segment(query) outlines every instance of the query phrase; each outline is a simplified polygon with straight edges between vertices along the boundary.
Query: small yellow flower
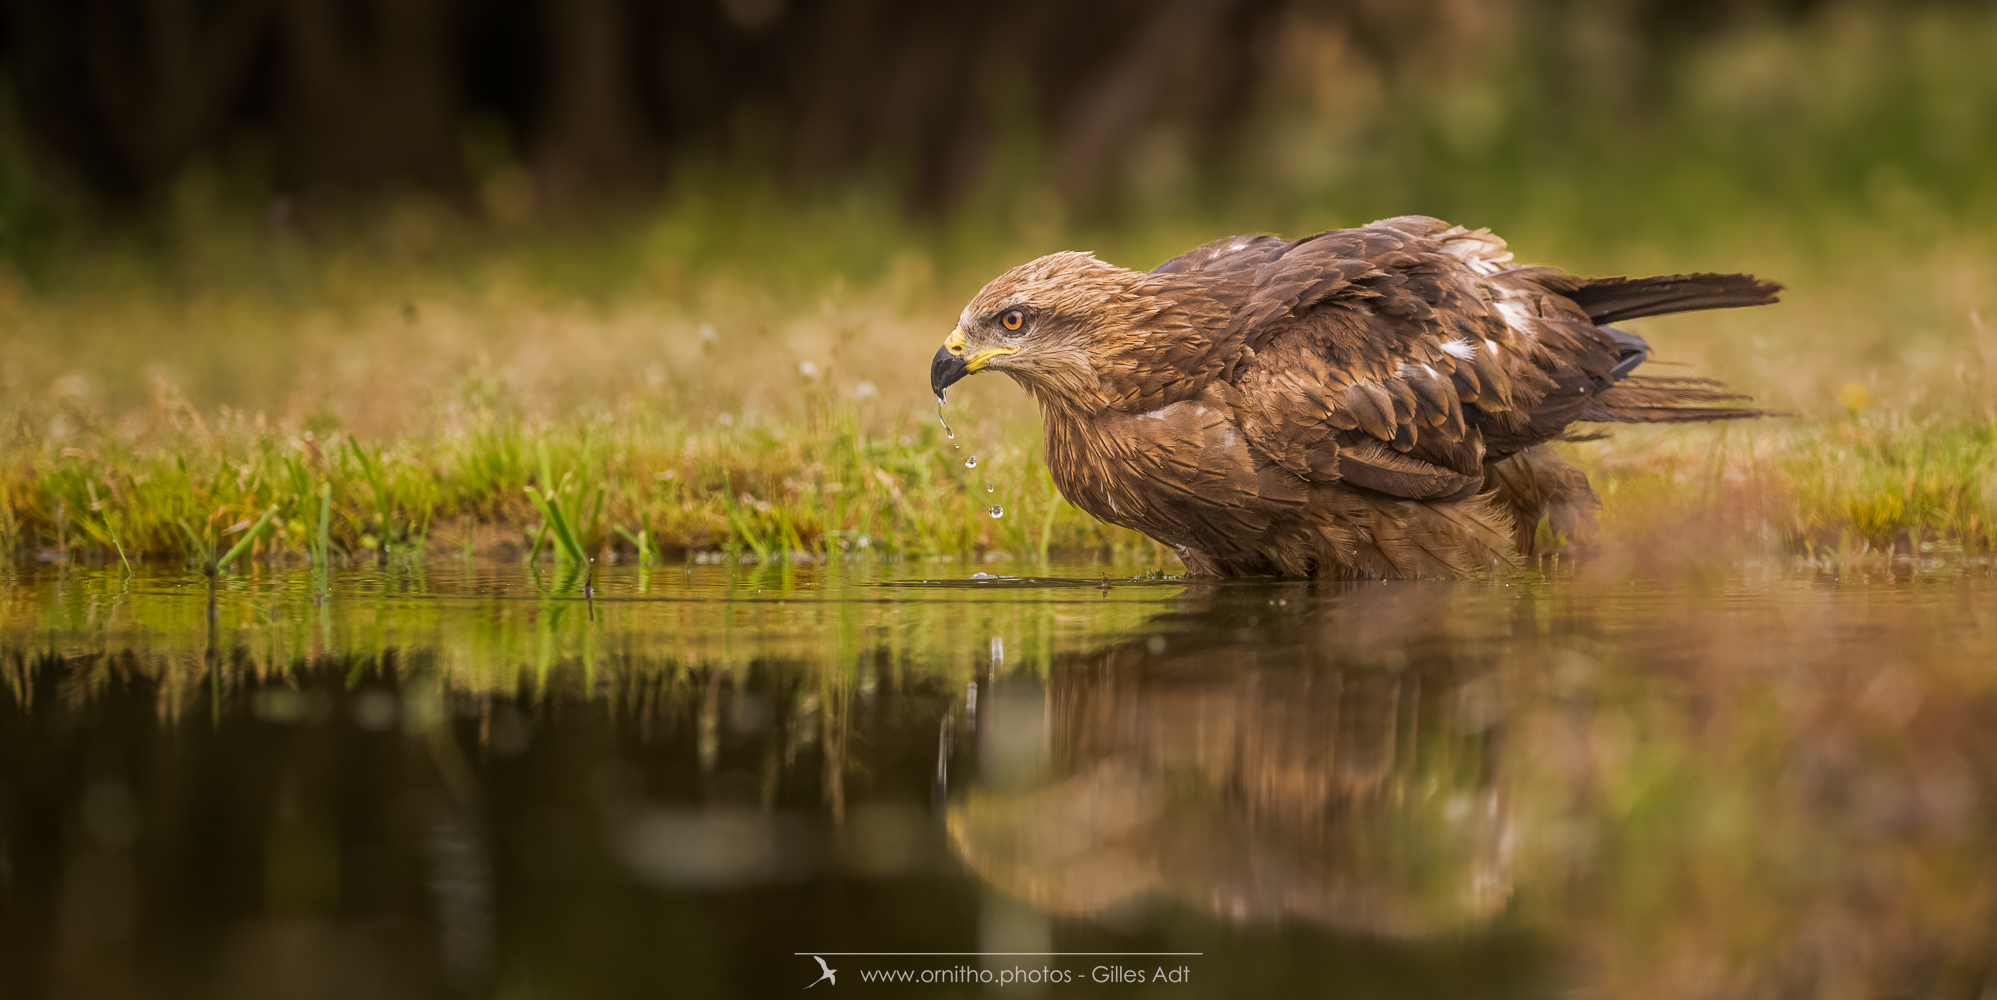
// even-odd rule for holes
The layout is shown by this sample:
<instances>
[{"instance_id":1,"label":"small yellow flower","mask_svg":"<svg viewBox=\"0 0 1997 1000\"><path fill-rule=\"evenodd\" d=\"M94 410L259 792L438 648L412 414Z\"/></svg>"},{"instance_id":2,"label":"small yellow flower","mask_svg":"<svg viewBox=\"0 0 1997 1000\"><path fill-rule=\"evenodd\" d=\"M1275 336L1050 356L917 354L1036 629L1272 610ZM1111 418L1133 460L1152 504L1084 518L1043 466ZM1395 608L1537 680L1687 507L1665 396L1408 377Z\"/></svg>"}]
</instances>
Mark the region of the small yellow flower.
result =
<instances>
[{"instance_id":1,"label":"small yellow flower","mask_svg":"<svg viewBox=\"0 0 1997 1000\"><path fill-rule=\"evenodd\" d=\"M1838 392L1838 403L1854 415L1870 406L1870 394L1868 389L1865 385L1858 383L1845 383Z\"/></svg>"}]
</instances>

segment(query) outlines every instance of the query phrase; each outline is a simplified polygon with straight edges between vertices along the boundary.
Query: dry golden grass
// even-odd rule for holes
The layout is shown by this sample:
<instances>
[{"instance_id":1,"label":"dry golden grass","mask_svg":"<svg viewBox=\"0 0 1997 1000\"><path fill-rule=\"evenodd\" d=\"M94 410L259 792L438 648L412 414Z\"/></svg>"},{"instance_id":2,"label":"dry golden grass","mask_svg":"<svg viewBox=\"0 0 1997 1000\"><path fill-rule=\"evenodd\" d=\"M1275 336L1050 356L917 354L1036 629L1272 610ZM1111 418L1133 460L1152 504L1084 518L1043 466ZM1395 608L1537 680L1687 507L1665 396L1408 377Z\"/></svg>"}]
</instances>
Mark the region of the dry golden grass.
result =
<instances>
[{"instance_id":1,"label":"dry golden grass","mask_svg":"<svg viewBox=\"0 0 1997 1000\"><path fill-rule=\"evenodd\" d=\"M274 504L276 529L253 552L305 554L314 546L321 484L331 484L329 540L336 554L387 547L509 556L550 549L526 486L560 490L583 549L633 554L641 530L651 550L754 553L872 551L928 556L1044 557L1047 551L1164 558L1135 534L1098 525L1057 501L1038 459L1037 420L1025 395L1003 380L973 379L952 396L955 442L943 437L925 381L926 361L964 299L1000 265L1087 239L1025 224L1004 245L951 255L949 240L870 231L850 268L836 265L846 228L821 219L787 258L701 255L692 223L670 217L622 243L481 246L447 220L410 208L346 243L314 245L252 231L186 240L166 278L114 253L64 286L31 289L20 279L0 280L0 324L11 332L0 374L5 432L0 461L0 544L18 555L197 558L213 554ZM1659 362L1723 378L1790 416L1728 427L1617 428L1609 440L1565 447L1605 498L1603 564L1639 569L1714 558L1983 555L1997 548L1997 482L1992 481L1997 391L1997 247L1916 213L1909 221L1739 225L1700 245L1566 246L1556 233L1507 232L1519 257L1593 274L1743 269L1784 280L1791 288L1777 307L1633 323L1655 345ZM1206 233L1183 222L1092 243L1113 261L1144 266Z\"/></svg>"}]
</instances>

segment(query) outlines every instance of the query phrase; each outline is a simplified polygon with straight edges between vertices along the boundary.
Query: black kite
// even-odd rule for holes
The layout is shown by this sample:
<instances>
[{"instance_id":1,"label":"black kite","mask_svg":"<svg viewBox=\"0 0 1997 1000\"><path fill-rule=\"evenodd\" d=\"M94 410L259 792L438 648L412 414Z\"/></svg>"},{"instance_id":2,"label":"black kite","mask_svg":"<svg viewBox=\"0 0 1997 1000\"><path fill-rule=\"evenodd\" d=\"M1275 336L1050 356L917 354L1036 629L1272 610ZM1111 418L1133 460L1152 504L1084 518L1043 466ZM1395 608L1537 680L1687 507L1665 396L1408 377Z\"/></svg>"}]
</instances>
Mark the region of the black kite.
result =
<instances>
[{"instance_id":1,"label":"black kite","mask_svg":"<svg viewBox=\"0 0 1997 1000\"><path fill-rule=\"evenodd\" d=\"M941 401L946 387L973 371L1003 371L1036 396L1044 412L1047 466L1066 500L1105 521L1133 528L1176 550L1194 575L1280 574L1364 578L1467 575L1530 548L1542 515L1570 532L1591 518L1596 501L1583 474L1534 446L1561 436L1573 422L1681 422L1757 416L1764 411L1723 404L1743 399L1710 379L1633 376L1649 355L1646 341L1608 325L1641 316L1773 303L1781 286L1738 273L1589 280L1549 268L1514 266L1502 239L1423 217L1400 217L1292 241L1265 235L1216 240L1147 272L1124 270L1075 251L1042 257L999 276L975 296L932 364L932 386Z\"/></svg>"}]
</instances>

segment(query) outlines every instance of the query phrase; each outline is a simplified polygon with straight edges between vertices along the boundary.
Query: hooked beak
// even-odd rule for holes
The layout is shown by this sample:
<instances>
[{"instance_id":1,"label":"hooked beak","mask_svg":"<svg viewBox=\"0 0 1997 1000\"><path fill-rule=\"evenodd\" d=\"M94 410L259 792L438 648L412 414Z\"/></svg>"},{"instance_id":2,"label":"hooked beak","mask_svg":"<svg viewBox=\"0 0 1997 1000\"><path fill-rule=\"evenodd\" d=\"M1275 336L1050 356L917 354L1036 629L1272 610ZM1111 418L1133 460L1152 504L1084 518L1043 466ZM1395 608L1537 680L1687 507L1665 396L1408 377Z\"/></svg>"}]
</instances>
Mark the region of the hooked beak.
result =
<instances>
[{"instance_id":1,"label":"hooked beak","mask_svg":"<svg viewBox=\"0 0 1997 1000\"><path fill-rule=\"evenodd\" d=\"M941 404L944 400L947 387L980 369L992 358L1017 353L1018 347L993 348L982 351L967 359L963 357L966 347L962 329L958 328L953 330L932 360L932 388Z\"/></svg>"},{"instance_id":2,"label":"hooked beak","mask_svg":"<svg viewBox=\"0 0 1997 1000\"><path fill-rule=\"evenodd\" d=\"M970 373L966 363L959 357L951 355L947 347L940 349L933 358L931 370L931 386L940 404L944 402L947 388Z\"/></svg>"},{"instance_id":3,"label":"hooked beak","mask_svg":"<svg viewBox=\"0 0 1997 1000\"><path fill-rule=\"evenodd\" d=\"M947 388L970 373L970 368L962 357L965 342L962 329L954 329L932 359L931 376L932 389L940 404L944 402Z\"/></svg>"}]
</instances>

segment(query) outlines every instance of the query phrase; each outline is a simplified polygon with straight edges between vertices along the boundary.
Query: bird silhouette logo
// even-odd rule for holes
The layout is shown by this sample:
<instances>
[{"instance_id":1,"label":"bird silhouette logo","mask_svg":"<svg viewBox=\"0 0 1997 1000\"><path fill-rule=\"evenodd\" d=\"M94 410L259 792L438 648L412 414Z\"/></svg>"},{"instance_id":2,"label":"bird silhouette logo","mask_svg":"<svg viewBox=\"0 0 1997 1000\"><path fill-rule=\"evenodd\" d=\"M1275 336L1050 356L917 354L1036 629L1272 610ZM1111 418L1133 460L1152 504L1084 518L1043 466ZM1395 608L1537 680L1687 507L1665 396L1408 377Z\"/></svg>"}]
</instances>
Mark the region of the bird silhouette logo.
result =
<instances>
[{"instance_id":1,"label":"bird silhouette logo","mask_svg":"<svg viewBox=\"0 0 1997 1000\"><path fill-rule=\"evenodd\" d=\"M813 956L814 959L822 969L822 976L806 987L808 989L822 982L830 982L836 985L836 969L831 968L823 957Z\"/></svg>"}]
</instances>

